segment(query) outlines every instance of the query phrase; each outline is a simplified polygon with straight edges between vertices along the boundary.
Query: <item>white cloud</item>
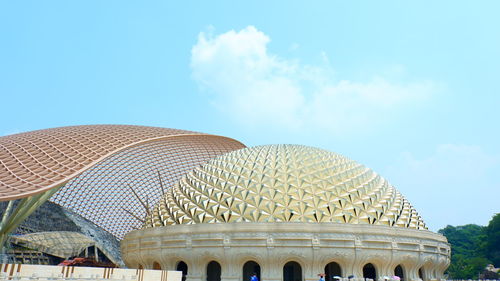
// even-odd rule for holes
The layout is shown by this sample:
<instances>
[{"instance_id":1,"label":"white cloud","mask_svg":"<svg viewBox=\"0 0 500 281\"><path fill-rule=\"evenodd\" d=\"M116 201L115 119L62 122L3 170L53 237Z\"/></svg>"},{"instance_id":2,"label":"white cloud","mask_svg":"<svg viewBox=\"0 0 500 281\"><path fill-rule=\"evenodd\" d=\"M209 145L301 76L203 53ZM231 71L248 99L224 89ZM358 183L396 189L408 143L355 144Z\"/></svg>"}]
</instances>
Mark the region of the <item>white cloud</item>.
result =
<instances>
[{"instance_id":1,"label":"white cloud","mask_svg":"<svg viewBox=\"0 0 500 281\"><path fill-rule=\"evenodd\" d=\"M397 162L384 173L399 190L415 205L431 228L437 230L449 224L454 225L469 223L487 224L494 212L498 212L498 190L500 190L500 183L496 180L500 169L500 157L486 153L480 146L470 145L444 144L436 147L434 153L429 157L418 159L410 152L403 153L401 159Z\"/></svg>"},{"instance_id":2,"label":"white cloud","mask_svg":"<svg viewBox=\"0 0 500 281\"><path fill-rule=\"evenodd\" d=\"M322 54L325 63L320 66L304 65L295 60L285 59L270 53L267 48L271 38L251 25L238 32L232 30L216 36L203 32L199 34L198 41L192 49L191 64L193 77L201 87L211 94L212 102L218 109L244 125L272 128L299 129L317 129L340 132L375 126L386 118L399 107L426 100L436 89L435 84L427 81L411 83L395 83L377 75L366 82L360 82L336 79L326 55Z\"/></svg>"}]
</instances>

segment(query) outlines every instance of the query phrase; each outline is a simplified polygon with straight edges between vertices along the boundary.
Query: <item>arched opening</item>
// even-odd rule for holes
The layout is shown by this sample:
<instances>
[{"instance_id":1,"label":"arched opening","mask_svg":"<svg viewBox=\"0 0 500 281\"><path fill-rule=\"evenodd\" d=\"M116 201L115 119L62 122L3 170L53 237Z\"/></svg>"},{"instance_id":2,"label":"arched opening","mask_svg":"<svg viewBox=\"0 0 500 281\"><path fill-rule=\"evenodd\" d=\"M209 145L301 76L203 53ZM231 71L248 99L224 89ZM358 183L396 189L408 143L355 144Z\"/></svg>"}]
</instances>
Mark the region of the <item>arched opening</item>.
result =
<instances>
[{"instance_id":1,"label":"arched opening","mask_svg":"<svg viewBox=\"0 0 500 281\"><path fill-rule=\"evenodd\" d=\"M207 279L205 280L210 281L221 281L221 267L219 263L215 261L211 261L207 266L207 273L206 271Z\"/></svg>"},{"instance_id":2,"label":"arched opening","mask_svg":"<svg viewBox=\"0 0 500 281\"><path fill-rule=\"evenodd\" d=\"M250 281L253 274L256 274L258 280L261 280L260 271L260 265L257 263L253 261L249 261L245 263L243 267L243 281Z\"/></svg>"},{"instance_id":3,"label":"arched opening","mask_svg":"<svg viewBox=\"0 0 500 281\"><path fill-rule=\"evenodd\" d=\"M340 277L342 276L342 272L341 268L339 264L335 262L331 262L326 265L324 270L325 276L325 280L330 281L332 281L335 276Z\"/></svg>"},{"instance_id":4,"label":"arched opening","mask_svg":"<svg viewBox=\"0 0 500 281\"><path fill-rule=\"evenodd\" d=\"M377 279L377 274L376 269L373 264L369 263L363 267L363 278L367 278L375 280Z\"/></svg>"},{"instance_id":5,"label":"arched opening","mask_svg":"<svg viewBox=\"0 0 500 281\"><path fill-rule=\"evenodd\" d=\"M188 267L186 263L182 261L181 261L177 263L176 270L182 272L182 281L185 281L188 273Z\"/></svg>"},{"instance_id":6,"label":"arched opening","mask_svg":"<svg viewBox=\"0 0 500 281\"><path fill-rule=\"evenodd\" d=\"M400 265L398 265L394 270L394 275L400 277L400 280L403 281L405 280L404 271L402 266Z\"/></svg>"},{"instance_id":7,"label":"arched opening","mask_svg":"<svg viewBox=\"0 0 500 281\"><path fill-rule=\"evenodd\" d=\"M153 270L161 270L162 269L159 263L158 262L154 262L153 265Z\"/></svg>"},{"instance_id":8,"label":"arched opening","mask_svg":"<svg viewBox=\"0 0 500 281\"><path fill-rule=\"evenodd\" d=\"M283 268L283 281L302 281L302 271L301 266L297 262L291 261L287 263L286 263Z\"/></svg>"},{"instance_id":9,"label":"arched opening","mask_svg":"<svg viewBox=\"0 0 500 281\"><path fill-rule=\"evenodd\" d=\"M425 273L423 267L421 267L420 269L419 267L418 274L418 275L421 280L425 280L424 277L425 276L424 273Z\"/></svg>"},{"instance_id":10,"label":"arched opening","mask_svg":"<svg viewBox=\"0 0 500 281\"><path fill-rule=\"evenodd\" d=\"M144 269L143 265L141 264L139 264L138 267L138 269Z\"/></svg>"}]
</instances>

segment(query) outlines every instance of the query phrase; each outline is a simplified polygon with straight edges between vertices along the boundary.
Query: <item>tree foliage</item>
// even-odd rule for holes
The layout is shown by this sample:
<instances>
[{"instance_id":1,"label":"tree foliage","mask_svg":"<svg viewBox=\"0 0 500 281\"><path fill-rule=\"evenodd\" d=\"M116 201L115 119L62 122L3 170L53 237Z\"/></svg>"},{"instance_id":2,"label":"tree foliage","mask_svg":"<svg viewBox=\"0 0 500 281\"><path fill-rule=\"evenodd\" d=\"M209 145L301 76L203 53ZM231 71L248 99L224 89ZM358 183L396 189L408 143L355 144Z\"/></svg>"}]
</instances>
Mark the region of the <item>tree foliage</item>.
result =
<instances>
[{"instance_id":1,"label":"tree foliage","mask_svg":"<svg viewBox=\"0 0 500 281\"><path fill-rule=\"evenodd\" d=\"M477 279L479 274L483 271L487 264L493 264L500 267L500 214L496 214L489 223L489 225L485 227L473 224L461 226L448 226L438 231L438 232L446 237L451 245L452 250L451 257L451 263L448 269L448 274L451 279Z\"/></svg>"},{"instance_id":2,"label":"tree foliage","mask_svg":"<svg viewBox=\"0 0 500 281\"><path fill-rule=\"evenodd\" d=\"M486 228L486 232L487 240L486 242L487 250L486 256L498 267L500 267L500 213L497 213L491 220Z\"/></svg>"}]
</instances>

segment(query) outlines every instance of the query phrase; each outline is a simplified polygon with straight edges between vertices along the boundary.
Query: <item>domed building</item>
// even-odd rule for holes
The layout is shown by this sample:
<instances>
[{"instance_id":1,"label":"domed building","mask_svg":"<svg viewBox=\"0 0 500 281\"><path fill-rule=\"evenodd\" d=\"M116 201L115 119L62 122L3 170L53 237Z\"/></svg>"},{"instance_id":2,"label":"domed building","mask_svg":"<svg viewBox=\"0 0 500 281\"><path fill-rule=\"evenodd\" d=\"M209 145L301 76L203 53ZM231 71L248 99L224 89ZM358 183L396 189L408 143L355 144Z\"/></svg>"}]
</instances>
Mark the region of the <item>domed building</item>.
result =
<instances>
[{"instance_id":1,"label":"domed building","mask_svg":"<svg viewBox=\"0 0 500 281\"><path fill-rule=\"evenodd\" d=\"M383 178L370 169L338 154L315 148L296 145L267 145L232 151L214 158L185 175L175 185L168 189L149 215L143 228L128 233L122 241L122 256L128 267L182 270L188 280L222 280L247 281L254 272L262 280L288 281L317 280L318 273L325 273L327 281L340 277L370 278L378 280L398 276L403 280L428 280L441 278L450 261L450 248L445 237L427 230L424 222L409 202Z\"/></svg>"}]
</instances>

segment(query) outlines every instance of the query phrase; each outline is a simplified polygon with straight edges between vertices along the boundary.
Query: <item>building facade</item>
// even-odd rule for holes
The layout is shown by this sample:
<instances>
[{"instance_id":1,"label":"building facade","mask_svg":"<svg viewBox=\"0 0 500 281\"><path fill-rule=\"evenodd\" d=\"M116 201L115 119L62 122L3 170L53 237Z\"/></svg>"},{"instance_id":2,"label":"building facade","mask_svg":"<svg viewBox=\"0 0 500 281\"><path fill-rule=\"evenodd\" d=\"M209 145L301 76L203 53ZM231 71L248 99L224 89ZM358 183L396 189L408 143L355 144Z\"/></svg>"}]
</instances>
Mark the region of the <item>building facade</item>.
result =
<instances>
[{"instance_id":1,"label":"building facade","mask_svg":"<svg viewBox=\"0 0 500 281\"><path fill-rule=\"evenodd\" d=\"M122 257L128 266L138 268L155 268L184 271L186 280L248 280L254 272L263 280L289 281L318 280L318 274L325 273L328 281L343 277L386 279L396 276L404 280L428 280L441 278L450 261L450 248L445 237L427 230L423 221L411 204L388 182L370 169L338 154L310 147L294 145L268 145L237 150L218 156L187 174L168 190L147 218L143 229L132 231L122 241Z\"/></svg>"}]
</instances>

